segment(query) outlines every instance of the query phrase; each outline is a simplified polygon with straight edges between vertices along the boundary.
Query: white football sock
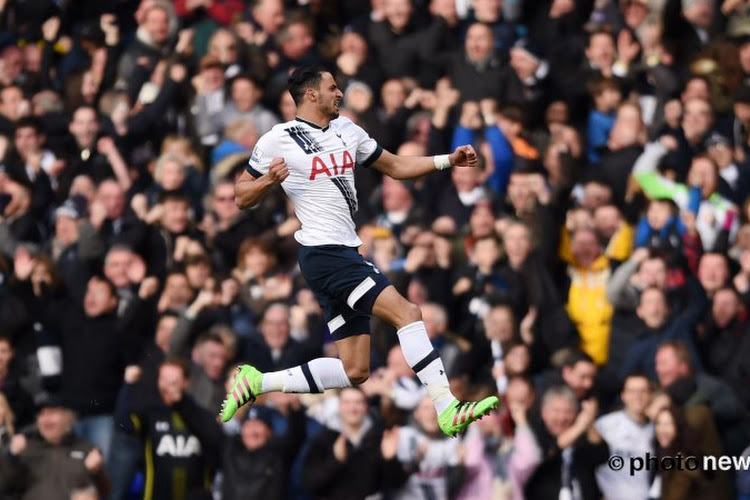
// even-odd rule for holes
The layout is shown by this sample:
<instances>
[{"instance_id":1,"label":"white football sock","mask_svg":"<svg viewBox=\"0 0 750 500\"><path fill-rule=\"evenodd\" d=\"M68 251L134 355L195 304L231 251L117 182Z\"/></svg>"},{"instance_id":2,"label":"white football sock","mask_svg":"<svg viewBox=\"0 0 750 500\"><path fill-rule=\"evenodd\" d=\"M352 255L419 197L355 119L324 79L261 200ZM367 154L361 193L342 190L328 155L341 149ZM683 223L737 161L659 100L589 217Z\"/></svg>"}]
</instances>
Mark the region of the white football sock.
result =
<instances>
[{"instance_id":1,"label":"white football sock","mask_svg":"<svg viewBox=\"0 0 750 500\"><path fill-rule=\"evenodd\" d=\"M430 341L424 324L421 320L407 325L397 331L398 338L405 358L410 367L415 371L419 379L426 387L429 395L435 405L438 415L448 407L455 399L450 390L443 363Z\"/></svg>"},{"instance_id":2,"label":"white football sock","mask_svg":"<svg viewBox=\"0 0 750 500\"><path fill-rule=\"evenodd\" d=\"M352 385L345 371L341 359L331 358L317 358L305 364L284 370L273 372L264 373L262 380L262 393L277 391L288 393L320 393L327 389L348 387Z\"/></svg>"}]
</instances>

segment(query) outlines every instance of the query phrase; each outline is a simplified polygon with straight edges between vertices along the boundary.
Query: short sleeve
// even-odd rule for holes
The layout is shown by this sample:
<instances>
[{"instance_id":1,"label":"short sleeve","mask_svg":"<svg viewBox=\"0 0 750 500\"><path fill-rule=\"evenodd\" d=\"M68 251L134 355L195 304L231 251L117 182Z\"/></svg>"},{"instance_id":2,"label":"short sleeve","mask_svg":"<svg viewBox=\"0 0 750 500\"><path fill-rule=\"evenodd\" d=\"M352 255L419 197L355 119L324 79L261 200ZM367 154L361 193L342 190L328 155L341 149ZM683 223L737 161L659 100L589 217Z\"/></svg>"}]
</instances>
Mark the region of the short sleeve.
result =
<instances>
[{"instance_id":1,"label":"short sleeve","mask_svg":"<svg viewBox=\"0 0 750 500\"><path fill-rule=\"evenodd\" d=\"M369 167L381 156L383 149L380 145L361 128L355 125L355 128L357 136L357 144L356 163L364 167Z\"/></svg>"},{"instance_id":2,"label":"short sleeve","mask_svg":"<svg viewBox=\"0 0 750 500\"><path fill-rule=\"evenodd\" d=\"M266 173L274 156L271 149L272 141L270 134L265 134L257 142L252 152L246 168L246 171L256 178L260 177Z\"/></svg>"}]
</instances>

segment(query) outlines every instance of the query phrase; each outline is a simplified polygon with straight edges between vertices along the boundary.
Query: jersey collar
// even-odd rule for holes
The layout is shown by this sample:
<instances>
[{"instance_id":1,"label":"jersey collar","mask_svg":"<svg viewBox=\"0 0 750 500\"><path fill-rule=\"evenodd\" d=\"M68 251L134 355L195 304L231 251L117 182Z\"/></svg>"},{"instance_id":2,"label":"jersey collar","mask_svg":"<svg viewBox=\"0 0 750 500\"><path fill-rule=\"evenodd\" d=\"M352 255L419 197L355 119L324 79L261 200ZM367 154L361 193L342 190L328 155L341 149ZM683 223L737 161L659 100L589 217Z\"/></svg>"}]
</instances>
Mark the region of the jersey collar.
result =
<instances>
[{"instance_id":1,"label":"jersey collar","mask_svg":"<svg viewBox=\"0 0 750 500\"><path fill-rule=\"evenodd\" d=\"M318 129L324 132L327 131L330 126L330 121L326 127L321 127L318 125L314 123L301 118L299 116L295 116L295 120L302 122L316 129Z\"/></svg>"}]
</instances>

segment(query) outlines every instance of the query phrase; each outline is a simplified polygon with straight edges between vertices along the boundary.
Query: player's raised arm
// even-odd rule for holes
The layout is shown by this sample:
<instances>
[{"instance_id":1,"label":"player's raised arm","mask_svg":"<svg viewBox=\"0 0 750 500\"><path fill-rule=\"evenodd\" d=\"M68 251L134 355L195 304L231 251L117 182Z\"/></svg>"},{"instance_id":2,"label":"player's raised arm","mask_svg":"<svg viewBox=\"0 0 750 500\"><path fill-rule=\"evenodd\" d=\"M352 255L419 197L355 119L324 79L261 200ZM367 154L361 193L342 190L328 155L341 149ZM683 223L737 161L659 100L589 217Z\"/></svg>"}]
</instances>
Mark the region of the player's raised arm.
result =
<instances>
[{"instance_id":1,"label":"player's raised arm","mask_svg":"<svg viewBox=\"0 0 750 500\"><path fill-rule=\"evenodd\" d=\"M426 157L420 157L398 156L384 150L377 160L372 164L375 168L386 175L399 180L416 178L435 171L456 166L461 167L477 167L477 155L472 145L459 146L452 154L441 155Z\"/></svg>"},{"instance_id":2,"label":"player's raised arm","mask_svg":"<svg viewBox=\"0 0 750 500\"><path fill-rule=\"evenodd\" d=\"M257 205L263 197L273 186L282 182L289 176L289 170L283 158L274 158L269 167L267 173L263 174L256 178L246 170L235 184L235 203L241 209L247 208Z\"/></svg>"}]
</instances>

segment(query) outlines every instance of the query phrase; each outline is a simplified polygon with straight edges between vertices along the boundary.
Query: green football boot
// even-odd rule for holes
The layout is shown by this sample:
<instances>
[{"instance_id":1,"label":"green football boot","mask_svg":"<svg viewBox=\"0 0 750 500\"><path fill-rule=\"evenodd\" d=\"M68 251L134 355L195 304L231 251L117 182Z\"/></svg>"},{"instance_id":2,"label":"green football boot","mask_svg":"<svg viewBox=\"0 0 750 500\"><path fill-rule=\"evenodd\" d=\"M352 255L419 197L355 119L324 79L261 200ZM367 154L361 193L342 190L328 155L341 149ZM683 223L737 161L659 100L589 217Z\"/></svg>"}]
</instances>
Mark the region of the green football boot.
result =
<instances>
[{"instance_id":1,"label":"green football boot","mask_svg":"<svg viewBox=\"0 0 750 500\"><path fill-rule=\"evenodd\" d=\"M439 428L448 436L453 437L465 431L468 426L473 422L482 418L499 405L499 399L493 395L480 401L472 402L454 400L438 417Z\"/></svg>"},{"instance_id":2,"label":"green football boot","mask_svg":"<svg viewBox=\"0 0 750 500\"><path fill-rule=\"evenodd\" d=\"M261 392L263 374L251 365L243 365L237 367L237 374L230 390L227 394L223 403L222 402L221 418L223 422L229 422L239 408L249 402L251 404L255 402L256 398Z\"/></svg>"}]
</instances>

